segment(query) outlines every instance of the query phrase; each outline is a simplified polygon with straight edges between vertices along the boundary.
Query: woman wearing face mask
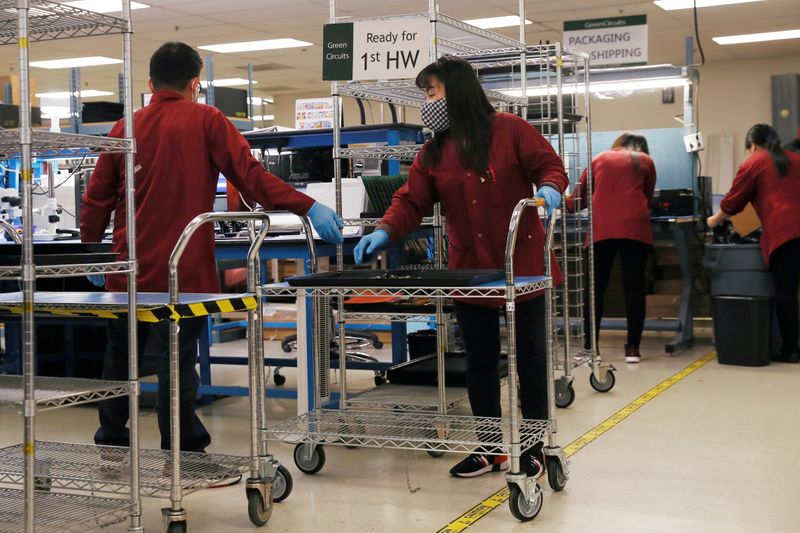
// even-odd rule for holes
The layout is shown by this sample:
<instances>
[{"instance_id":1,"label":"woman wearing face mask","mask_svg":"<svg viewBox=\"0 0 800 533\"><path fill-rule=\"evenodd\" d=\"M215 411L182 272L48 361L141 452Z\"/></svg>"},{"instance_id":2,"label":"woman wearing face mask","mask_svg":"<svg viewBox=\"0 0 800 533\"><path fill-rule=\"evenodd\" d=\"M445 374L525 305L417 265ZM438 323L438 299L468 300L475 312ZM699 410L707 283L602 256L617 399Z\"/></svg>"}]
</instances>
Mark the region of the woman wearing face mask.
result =
<instances>
[{"instance_id":1,"label":"woman wearing face mask","mask_svg":"<svg viewBox=\"0 0 800 533\"><path fill-rule=\"evenodd\" d=\"M544 199L549 214L560 204L562 192L568 183L562 162L548 142L521 117L496 111L487 99L471 66L462 59L443 57L425 68L416 79L417 86L426 92L426 101L422 108L423 123L436 134L422 149L410 169L407 182L397 193L376 231L359 242L354 252L356 262L361 263L392 240L399 239L415 230L434 204L440 201L445 206L449 243L449 269L504 269L505 245L511 213L520 199L531 197L536 186L536 196ZM479 300L455 303L456 314L467 351L467 388L473 415L483 417L501 417L499 362L500 353L499 313L502 302ZM547 371L546 367L544 297L537 296L521 300L516 307L518 366L522 412L525 419L547 419ZM521 221L515 256L515 272L519 275L543 275L544 228L536 212L530 209ZM452 468L451 474L461 478L509 469L508 457L487 455L483 452L496 450L478 450ZM523 453L521 464L526 475L537 475L543 470L542 443ZM559 282L561 274L554 263L554 281Z\"/></svg>"},{"instance_id":2,"label":"woman wearing face mask","mask_svg":"<svg viewBox=\"0 0 800 533\"><path fill-rule=\"evenodd\" d=\"M638 364L641 358L639 347L644 327L646 308L645 276L647 259L652 249L653 238L649 210L656 182L656 172L645 137L628 131L617 138L609 151L602 152L592 160L593 183L593 194L595 297L596 334L598 338L605 295L615 257L621 255L623 286L626 303L627 330L627 342L625 346L625 362ZM572 211L585 208L586 204L576 200L587 198L587 174L584 170L577 193L566 201L567 208ZM591 331L589 323L591 316L588 296L585 300L585 332ZM586 337L585 348L590 349L590 338Z\"/></svg>"},{"instance_id":3,"label":"woman wearing face mask","mask_svg":"<svg viewBox=\"0 0 800 533\"><path fill-rule=\"evenodd\" d=\"M747 133L745 146L750 156L739 168L731 188L720 204L720 210L706 221L711 229L743 210L748 203L752 204L762 223L763 231L760 242L764 259L774 277L776 310L782 341L781 352L773 356L774 360L796 363L800 360L798 345L798 288L800 284L800 200L800 154L781 148L780 140L775 130L767 124L755 124Z\"/></svg>"}]
</instances>

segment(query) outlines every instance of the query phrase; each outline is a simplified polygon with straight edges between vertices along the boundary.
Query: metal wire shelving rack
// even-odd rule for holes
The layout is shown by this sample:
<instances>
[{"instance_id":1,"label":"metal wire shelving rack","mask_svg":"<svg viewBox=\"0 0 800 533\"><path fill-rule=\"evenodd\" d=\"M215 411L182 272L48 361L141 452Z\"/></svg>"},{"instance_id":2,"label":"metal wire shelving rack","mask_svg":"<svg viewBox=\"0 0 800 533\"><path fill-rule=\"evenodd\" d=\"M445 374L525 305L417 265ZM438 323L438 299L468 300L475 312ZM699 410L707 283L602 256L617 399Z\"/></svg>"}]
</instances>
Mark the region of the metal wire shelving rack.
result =
<instances>
[{"instance_id":1,"label":"metal wire shelving rack","mask_svg":"<svg viewBox=\"0 0 800 533\"><path fill-rule=\"evenodd\" d=\"M126 176L133 177L134 162L130 1L122 0L122 17L105 15L46 0L1 0L0 5L0 44L17 43L19 49L20 117L18 130L0 130L0 158L18 158L20 162L20 184L22 204L22 258L20 267L0 268L0 278L21 280L22 286L23 376L2 376L0 403L20 408L24 418L24 443L2 451L12 456L0 466L7 469L15 458L20 476L10 486L0 489L0 528L29 533L36 531L78 531L119 522L130 517L130 531L141 531L139 489L139 457L137 416L139 387L136 342L136 271L135 225L133 210L127 210L128 239L131 243L128 261L88 265L35 266L33 251L32 158L64 156L79 154L124 153ZM87 274L112 272L128 274L127 306L130 341L129 356L129 381L116 382L35 377L34 291L36 276L78 276ZM125 126L124 139L111 139L33 130L31 126L31 101L29 67L29 45L33 42L75 37L108 34L122 34ZM67 494L40 489L38 472L43 464L36 457L35 418L37 411L81 404L126 395L130 397L131 429L131 445L128 464L127 498L107 498L90 495ZM125 197L128 206L133 205L133 179L126 181Z\"/></svg>"}]
</instances>

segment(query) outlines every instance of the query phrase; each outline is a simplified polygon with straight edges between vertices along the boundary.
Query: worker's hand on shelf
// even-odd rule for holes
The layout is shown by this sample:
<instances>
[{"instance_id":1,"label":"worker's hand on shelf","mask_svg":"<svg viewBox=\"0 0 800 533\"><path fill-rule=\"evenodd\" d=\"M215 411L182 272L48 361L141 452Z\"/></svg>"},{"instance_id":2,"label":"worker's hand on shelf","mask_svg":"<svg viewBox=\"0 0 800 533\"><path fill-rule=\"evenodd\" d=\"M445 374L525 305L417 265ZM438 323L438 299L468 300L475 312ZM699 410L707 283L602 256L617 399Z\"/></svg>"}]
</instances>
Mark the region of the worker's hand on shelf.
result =
<instances>
[{"instance_id":1,"label":"worker's hand on shelf","mask_svg":"<svg viewBox=\"0 0 800 533\"><path fill-rule=\"evenodd\" d=\"M389 234L384 230L378 229L369 235L362 237L354 249L354 257L356 264L361 264L372 256L372 254L384 248L389 243Z\"/></svg>"},{"instance_id":2,"label":"worker's hand on shelf","mask_svg":"<svg viewBox=\"0 0 800 533\"><path fill-rule=\"evenodd\" d=\"M541 198L545 201L545 208L548 218L552 213L561 203L562 195L555 188L545 185L538 188L538 189L534 197Z\"/></svg>"},{"instance_id":3,"label":"worker's hand on shelf","mask_svg":"<svg viewBox=\"0 0 800 533\"><path fill-rule=\"evenodd\" d=\"M334 210L316 201L309 210L307 214L314 228L323 240L332 244L340 244L344 241L341 231L343 227L343 222Z\"/></svg>"},{"instance_id":4,"label":"worker's hand on shelf","mask_svg":"<svg viewBox=\"0 0 800 533\"><path fill-rule=\"evenodd\" d=\"M101 274L91 274L86 276L92 284L98 287L105 287L105 275Z\"/></svg>"}]
</instances>

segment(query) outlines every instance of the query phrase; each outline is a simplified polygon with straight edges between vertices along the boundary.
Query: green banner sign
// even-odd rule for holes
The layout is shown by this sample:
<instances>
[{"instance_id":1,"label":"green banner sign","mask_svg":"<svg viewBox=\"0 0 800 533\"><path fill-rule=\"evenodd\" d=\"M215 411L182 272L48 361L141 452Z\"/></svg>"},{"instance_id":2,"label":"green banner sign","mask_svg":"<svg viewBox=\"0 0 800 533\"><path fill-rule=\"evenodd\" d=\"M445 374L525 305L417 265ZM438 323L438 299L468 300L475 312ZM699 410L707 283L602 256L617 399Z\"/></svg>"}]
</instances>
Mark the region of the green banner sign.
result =
<instances>
[{"instance_id":1,"label":"green banner sign","mask_svg":"<svg viewBox=\"0 0 800 533\"><path fill-rule=\"evenodd\" d=\"M348 80L353 78L353 23L337 23L335 24L325 24L323 32L323 80Z\"/></svg>"}]
</instances>

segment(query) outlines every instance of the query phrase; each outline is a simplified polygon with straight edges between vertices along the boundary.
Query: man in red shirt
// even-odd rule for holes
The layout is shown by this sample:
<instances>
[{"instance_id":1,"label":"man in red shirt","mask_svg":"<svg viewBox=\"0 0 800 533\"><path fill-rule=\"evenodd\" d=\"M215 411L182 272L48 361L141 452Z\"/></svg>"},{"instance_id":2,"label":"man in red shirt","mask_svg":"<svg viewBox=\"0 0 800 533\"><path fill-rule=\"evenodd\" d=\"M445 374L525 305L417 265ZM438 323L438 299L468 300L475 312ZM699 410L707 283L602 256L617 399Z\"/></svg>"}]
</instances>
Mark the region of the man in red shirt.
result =
<instances>
[{"instance_id":1,"label":"man in red shirt","mask_svg":"<svg viewBox=\"0 0 800 533\"><path fill-rule=\"evenodd\" d=\"M248 143L219 109L197 103L202 60L196 51L186 44L170 42L161 46L151 57L149 84L153 94L150 104L134 114L134 134L137 146L135 196L138 254L138 289L144 292L166 292L168 288L168 258L185 226L197 215L213 210L218 174L222 174L240 190L265 208L287 209L297 215L307 215L323 239L336 243L342 242L341 221L335 213L266 171L252 155ZM113 211L115 217L113 234L114 250L122 261L127 257L124 155L114 154L100 157L83 199L81 214L81 239L85 242L101 241ZM210 442L210 436L194 411L198 382L196 370L197 343L205 318L181 320L180 337L180 384L181 450L203 452ZM182 292L216 293L220 290L215 261L213 226L207 225L198 230L186 249L179 270L179 286ZM168 325L164 322L156 324L139 324L140 357L150 334L158 343L160 359L157 373L160 385L158 419L163 450L170 448ZM97 444L124 446L129 445L127 398L104 401L100 405L100 427L94 437ZM108 325L108 343L103 372L103 379L127 380L127 321L111 320ZM106 286L108 291L125 292L127 284L124 275L109 275ZM111 131L109 136L122 137L124 129L120 120ZM89 277L97 286L105 284L102 276Z\"/></svg>"}]
</instances>

